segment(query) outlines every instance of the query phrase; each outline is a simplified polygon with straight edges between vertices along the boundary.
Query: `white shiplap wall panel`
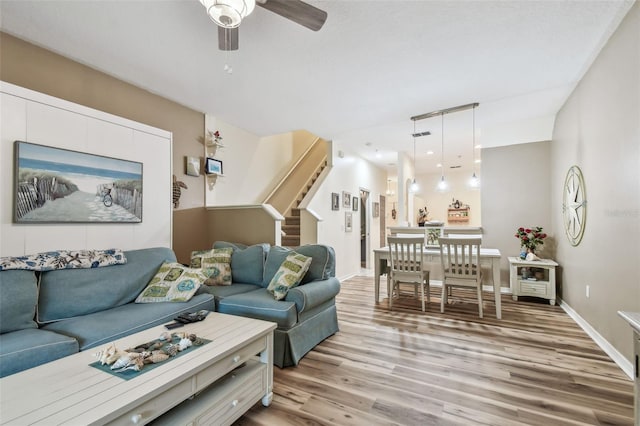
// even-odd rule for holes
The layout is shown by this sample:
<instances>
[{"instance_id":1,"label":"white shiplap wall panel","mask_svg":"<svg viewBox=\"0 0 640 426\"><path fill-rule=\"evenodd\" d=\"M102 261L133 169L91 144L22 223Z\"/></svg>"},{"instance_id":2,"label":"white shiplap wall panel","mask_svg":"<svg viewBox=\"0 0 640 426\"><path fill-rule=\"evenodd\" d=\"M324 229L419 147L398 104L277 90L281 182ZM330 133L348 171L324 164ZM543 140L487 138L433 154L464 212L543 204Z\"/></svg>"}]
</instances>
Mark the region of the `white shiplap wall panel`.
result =
<instances>
[{"instance_id":1,"label":"white shiplap wall panel","mask_svg":"<svg viewBox=\"0 0 640 426\"><path fill-rule=\"evenodd\" d=\"M24 140L26 136L26 107L27 101L21 98L0 93L0 184L2 188L0 192L0 253L11 255L24 253L24 227L11 226L13 215L13 193L14 177L13 162L14 157L13 140Z\"/></svg>"},{"instance_id":2,"label":"white shiplap wall panel","mask_svg":"<svg viewBox=\"0 0 640 426\"><path fill-rule=\"evenodd\" d=\"M157 136L143 132L134 131L131 157L144 162L144 172L143 191L144 195L143 214L143 222L148 217L154 215L156 211L166 209L169 202L169 213L171 211L172 174L165 171L171 170L171 146L160 144ZM161 243L167 240L171 241L172 235L172 228L161 222L155 222L149 226L142 228L135 228L134 232L137 243L141 243L148 247L164 245ZM149 161L150 153L153 153L153 161Z\"/></svg>"},{"instance_id":3,"label":"white shiplap wall panel","mask_svg":"<svg viewBox=\"0 0 640 426\"><path fill-rule=\"evenodd\" d=\"M6 83L0 82L1 109L0 156L0 173L2 190L0 194L0 256L12 256L56 249L121 248L127 250L156 246L171 247L172 223L171 187L172 165L171 161L172 137L169 132ZM13 224L13 202L14 140L19 140L67 149L135 161L143 162L143 219L141 224Z\"/></svg>"}]
</instances>

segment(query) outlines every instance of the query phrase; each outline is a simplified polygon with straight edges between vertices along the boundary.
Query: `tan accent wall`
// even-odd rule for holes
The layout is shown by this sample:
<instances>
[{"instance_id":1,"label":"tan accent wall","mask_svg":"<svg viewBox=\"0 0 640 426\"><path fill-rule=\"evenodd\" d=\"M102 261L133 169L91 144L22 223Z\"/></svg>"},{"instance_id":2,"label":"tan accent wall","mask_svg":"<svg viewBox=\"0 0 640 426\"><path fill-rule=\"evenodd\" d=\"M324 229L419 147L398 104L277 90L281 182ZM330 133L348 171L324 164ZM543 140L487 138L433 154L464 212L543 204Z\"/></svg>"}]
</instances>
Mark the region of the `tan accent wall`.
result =
<instances>
[{"instance_id":1,"label":"tan accent wall","mask_svg":"<svg viewBox=\"0 0 640 426\"><path fill-rule=\"evenodd\" d=\"M204 206L204 177L191 177L184 174L184 156L193 156L202 157L203 147L197 140L204 132L204 114L149 92L79 63L4 33L0 32L0 80L146 124L173 132L173 173L189 187L182 190L182 196L180 200L180 209L191 209ZM179 210L174 210L174 228L184 231L192 227L194 231L174 232L174 246L186 249L190 246L201 247L205 239L191 239L199 234L195 231L202 229L201 223L193 222L194 217L191 213L179 214ZM118 157L118 153L114 151L113 156Z\"/></svg>"},{"instance_id":2,"label":"tan accent wall","mask_svg":"<svg viewBox=\"0 0 640 426\"><path fill-rule=\"evenodd\" d=\"M190 209L175 210L173 216L173 248L179 262L186 264L190 263L190 255L193 250L205 250L211 248L208 236L207 211L204 207Z\"/></svg>"},{"instance_id":3,"label":"tan accent wall","mask_svg":"<svg viewBox=\"0 0 640 426\"><path fill-rule=\"evenodd\" d=\"M280 245L279 236L281 227L280 222L275 219L264 206L258 205L252 206L243 206L233 207L211 208L207 209L208 224L208 243L210 247L216 241L224 241L251 245L259 243L267 243L273 245Z\"/></svg>"}]
</instances>

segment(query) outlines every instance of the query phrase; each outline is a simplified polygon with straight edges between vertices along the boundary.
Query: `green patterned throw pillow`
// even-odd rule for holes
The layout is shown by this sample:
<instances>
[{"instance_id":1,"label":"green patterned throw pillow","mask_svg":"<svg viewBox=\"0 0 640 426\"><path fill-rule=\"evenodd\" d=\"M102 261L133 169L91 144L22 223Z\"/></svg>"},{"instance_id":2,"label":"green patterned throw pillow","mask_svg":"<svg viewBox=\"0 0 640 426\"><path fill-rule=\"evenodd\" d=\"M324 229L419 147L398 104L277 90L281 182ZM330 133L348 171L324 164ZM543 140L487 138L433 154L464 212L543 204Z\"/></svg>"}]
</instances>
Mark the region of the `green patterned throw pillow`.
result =
<instances>
[{"instance_id":1,"label":"green patterned throw pillow","mask_svg":"<svg viewBox=\"0 0 640 426\"><path fill-rule=\"evenodd\" d=\"M299 284L310 266L312 258L299 254L295 252L291 252L285 259L270 282L267 288L268 291L273 294L276 300L281 300L285 298L288 291Z\"/></svg>"},{"instance_id":2,"label":"green patterned throw pillow","mask_svg":"<svg viewBox=\"0 0 640 426\"><path fill-rule=\"evenodd\" d=\"M233 252L233 248L219 248L210 250L194 251L191 254L191 260L190 264L191 268L202 269L202 272L208 277L204 284L209 285L232 285L231 260L231 256Z\"/></svg>"},{"instance_id":3,"label":"green patterned throw pillow","mask_svg":"<svg viewBox=\"0 0 640 426\"><path fill-rule=\"evenodd\" d=\"M186 267L180 263L170 262L164 262L160 267L145 289L138 296L134 302L139 303L168 302L185 302L191 299L198 289L204 282L207 278L200 270Z\"/></svg>"}]
</instances>

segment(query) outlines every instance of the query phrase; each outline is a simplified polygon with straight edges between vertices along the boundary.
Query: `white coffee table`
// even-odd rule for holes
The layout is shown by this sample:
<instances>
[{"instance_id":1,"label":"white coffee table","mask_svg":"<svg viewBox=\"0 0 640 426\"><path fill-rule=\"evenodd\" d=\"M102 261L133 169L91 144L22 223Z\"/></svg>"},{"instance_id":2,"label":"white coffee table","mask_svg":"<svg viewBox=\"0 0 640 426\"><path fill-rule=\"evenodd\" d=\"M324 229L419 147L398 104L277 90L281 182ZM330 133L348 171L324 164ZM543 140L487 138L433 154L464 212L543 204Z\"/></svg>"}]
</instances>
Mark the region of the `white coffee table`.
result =
<instances>
[{"instance_id":1,"label":"white coffee table","mask_svg":"<svg viewBox=\"0 0 640 426\"><path fill-rule=\"evenodd\" d=\"M83 352L0 379L0 424L55 424L78 425L119 424L145 424L171 410L167 417L174 425L178 421L193 424L230 424L261 399L265 407L271 403L273 383L273 331L276 327L275 323L211 312L205 320L172 330L176 332L188 331L213 342L186 353L132 379L125 380L88 365L97 360L93 355L100 347ZM158 326L116 341L116 346L122 349L155 339L166 329L162 326ZM166 421L161 416L157 422ZM192 400L182 403L196 394Z\"/></svg>"}]
</instances>

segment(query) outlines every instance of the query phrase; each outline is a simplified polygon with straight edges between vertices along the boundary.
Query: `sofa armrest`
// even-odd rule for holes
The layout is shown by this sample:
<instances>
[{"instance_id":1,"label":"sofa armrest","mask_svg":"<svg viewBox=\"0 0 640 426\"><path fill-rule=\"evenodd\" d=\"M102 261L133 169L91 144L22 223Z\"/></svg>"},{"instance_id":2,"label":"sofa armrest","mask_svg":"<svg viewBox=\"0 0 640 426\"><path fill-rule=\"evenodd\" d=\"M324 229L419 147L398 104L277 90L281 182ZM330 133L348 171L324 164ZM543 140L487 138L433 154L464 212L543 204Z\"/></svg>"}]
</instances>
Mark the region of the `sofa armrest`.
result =
<instances>
[{"instance_id":1,"label":"sofa armrest","mask_svg":"<svg viewBox=\"0 0 640 426\"><path fill-rule=\"evenodd\" d=\"M340 292L340 283L337 278L331 277L325 280L313 281L293 288L289 290L285 298L286 301L294 302L298 313L311 309L335 297Z\"/></svg>"}]
</instances>

